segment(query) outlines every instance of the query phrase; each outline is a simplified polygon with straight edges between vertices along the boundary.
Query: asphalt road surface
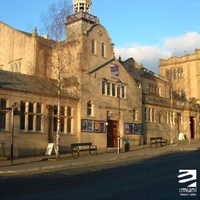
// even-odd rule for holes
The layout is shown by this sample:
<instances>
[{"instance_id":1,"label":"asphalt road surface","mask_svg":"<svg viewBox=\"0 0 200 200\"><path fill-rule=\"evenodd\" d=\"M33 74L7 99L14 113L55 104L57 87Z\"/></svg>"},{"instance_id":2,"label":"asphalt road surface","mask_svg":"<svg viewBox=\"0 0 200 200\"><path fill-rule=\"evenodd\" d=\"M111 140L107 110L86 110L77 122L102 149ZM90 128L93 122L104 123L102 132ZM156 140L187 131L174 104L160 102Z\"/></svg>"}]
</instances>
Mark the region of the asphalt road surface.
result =
<instances>
[{"instance_id":1,"label":"asphalt road surface","mask_svg":"<svg viewBox=\"0 0 200 200\"><path fill-rule=\"evenodd\" d=\"M122 163L115 163L78 168L69 169L65 169L57 171L52 171L41 173L25 175L9 176L0 176L0 200L6 200L18 199L27 200L57 200L61 199L70 200L86 200L105 200L161 200L196 199L200 199L200 179L199 175L200 167L200 150L196 151L192 151L169 154L160 156L146 160L138 161L134 161L128 160ZM197 173L196 181L197 185L196 190L191 191L182 190L179 188L188 188L189 183L179 183L179 179L178 177L180 169L194 169Z\"/></svg>"}]
</instances>

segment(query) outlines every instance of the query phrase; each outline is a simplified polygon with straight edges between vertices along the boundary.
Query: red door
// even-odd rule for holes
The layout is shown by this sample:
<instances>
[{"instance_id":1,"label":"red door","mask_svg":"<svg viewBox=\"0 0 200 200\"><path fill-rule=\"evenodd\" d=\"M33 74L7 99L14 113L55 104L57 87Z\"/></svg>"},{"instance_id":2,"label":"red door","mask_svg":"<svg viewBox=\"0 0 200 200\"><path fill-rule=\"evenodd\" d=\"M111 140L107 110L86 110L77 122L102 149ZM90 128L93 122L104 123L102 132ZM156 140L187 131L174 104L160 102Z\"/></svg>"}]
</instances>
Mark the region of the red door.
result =
<instances>
[{"instance_id":1,"label":"red door","mask_svg":"<svg viewBox=\"0 0 200 200\"><path fill-rule=\"evenodd\" d=\"M117 144L118 128L118 121L114 121L108 120L107 133L107 147L110 148L117 148Z\"/></svg>"}]
</instances>

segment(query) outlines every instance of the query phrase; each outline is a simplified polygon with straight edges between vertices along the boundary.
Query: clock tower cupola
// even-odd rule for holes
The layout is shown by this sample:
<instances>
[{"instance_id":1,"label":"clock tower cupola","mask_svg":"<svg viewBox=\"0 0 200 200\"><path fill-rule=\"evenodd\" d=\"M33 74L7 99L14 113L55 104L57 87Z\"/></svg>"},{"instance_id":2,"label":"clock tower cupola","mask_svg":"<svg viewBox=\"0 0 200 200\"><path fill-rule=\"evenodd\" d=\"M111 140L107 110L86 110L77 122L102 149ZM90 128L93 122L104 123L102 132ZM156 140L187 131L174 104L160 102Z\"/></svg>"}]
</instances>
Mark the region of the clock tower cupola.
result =
<instances>
[{"instance_id":1,"label":"clock tower cupola","mask_svg":"<svg viewBox=\"0 0 200 200\"><path fill-rule=\"evenodd\" d=\"M82 11L86 13L89 13L90 15L90 10L92 2L92 0L73 0L74 15L76 13L80 13L78 12Z\"/></svg>"}]
</instances>

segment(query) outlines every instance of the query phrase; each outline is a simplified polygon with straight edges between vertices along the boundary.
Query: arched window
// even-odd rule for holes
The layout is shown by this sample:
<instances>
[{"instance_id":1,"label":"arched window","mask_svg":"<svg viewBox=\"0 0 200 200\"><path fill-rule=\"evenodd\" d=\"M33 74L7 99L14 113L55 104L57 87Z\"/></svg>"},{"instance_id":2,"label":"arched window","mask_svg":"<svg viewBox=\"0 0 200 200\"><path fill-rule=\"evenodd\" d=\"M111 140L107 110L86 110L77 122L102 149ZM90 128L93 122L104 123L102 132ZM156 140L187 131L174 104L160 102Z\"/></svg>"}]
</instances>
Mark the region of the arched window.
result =
<instances>
[{"instance_id":1,"label":"arched window","mask_svg":"<svg viewBox=\"0 0 200 200\"><path fill-rule=\"evenodd\" d=\"M92 40L92 54L96 55L96 44L95 40Z\"/></svg>"},{"instance_id":2,"label":"arched window","mask_svg":"<svg viewBox=\"0 0 200 200\"><path fill-rule=\"evenodd\" d=\"M106 47L105 43L102 43L102 57L106 57Z\"/></svg>"}]
</instances>

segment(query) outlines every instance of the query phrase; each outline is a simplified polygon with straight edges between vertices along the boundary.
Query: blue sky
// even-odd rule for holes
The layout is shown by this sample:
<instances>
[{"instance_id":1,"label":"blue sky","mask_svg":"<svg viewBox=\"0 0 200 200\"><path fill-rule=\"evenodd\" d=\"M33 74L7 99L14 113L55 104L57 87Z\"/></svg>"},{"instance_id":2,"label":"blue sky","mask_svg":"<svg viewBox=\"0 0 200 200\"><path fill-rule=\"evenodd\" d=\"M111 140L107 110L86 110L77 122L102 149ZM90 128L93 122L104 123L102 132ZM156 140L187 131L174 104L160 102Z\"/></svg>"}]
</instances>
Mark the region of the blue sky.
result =
<instances>
[{"instance_id":1,"label":"blue sky","mask_svg":"<svg viewBox=\"0 0 200 200\"><path fill-rule=\"evenodd\" d=\"M188 53L194 53L195 48L200 48L200 0L117 0L93 0L92 3L91 13L99 18L100 22L108 31L112 40L115 45L115 49L116 57L121 56L123 60L132 57L140 64L147 68L156 72L159 72L159 58L167 59L173 56L182 56ZM36 25L40 31L41 23L41 14L47 11L49 5L58 0L0 0L0 6L1 10L0 15L0 20L13 27L24 31L31 32ZM69 0L70 4L73 0Z\"/></svg>"}]
</instances>

